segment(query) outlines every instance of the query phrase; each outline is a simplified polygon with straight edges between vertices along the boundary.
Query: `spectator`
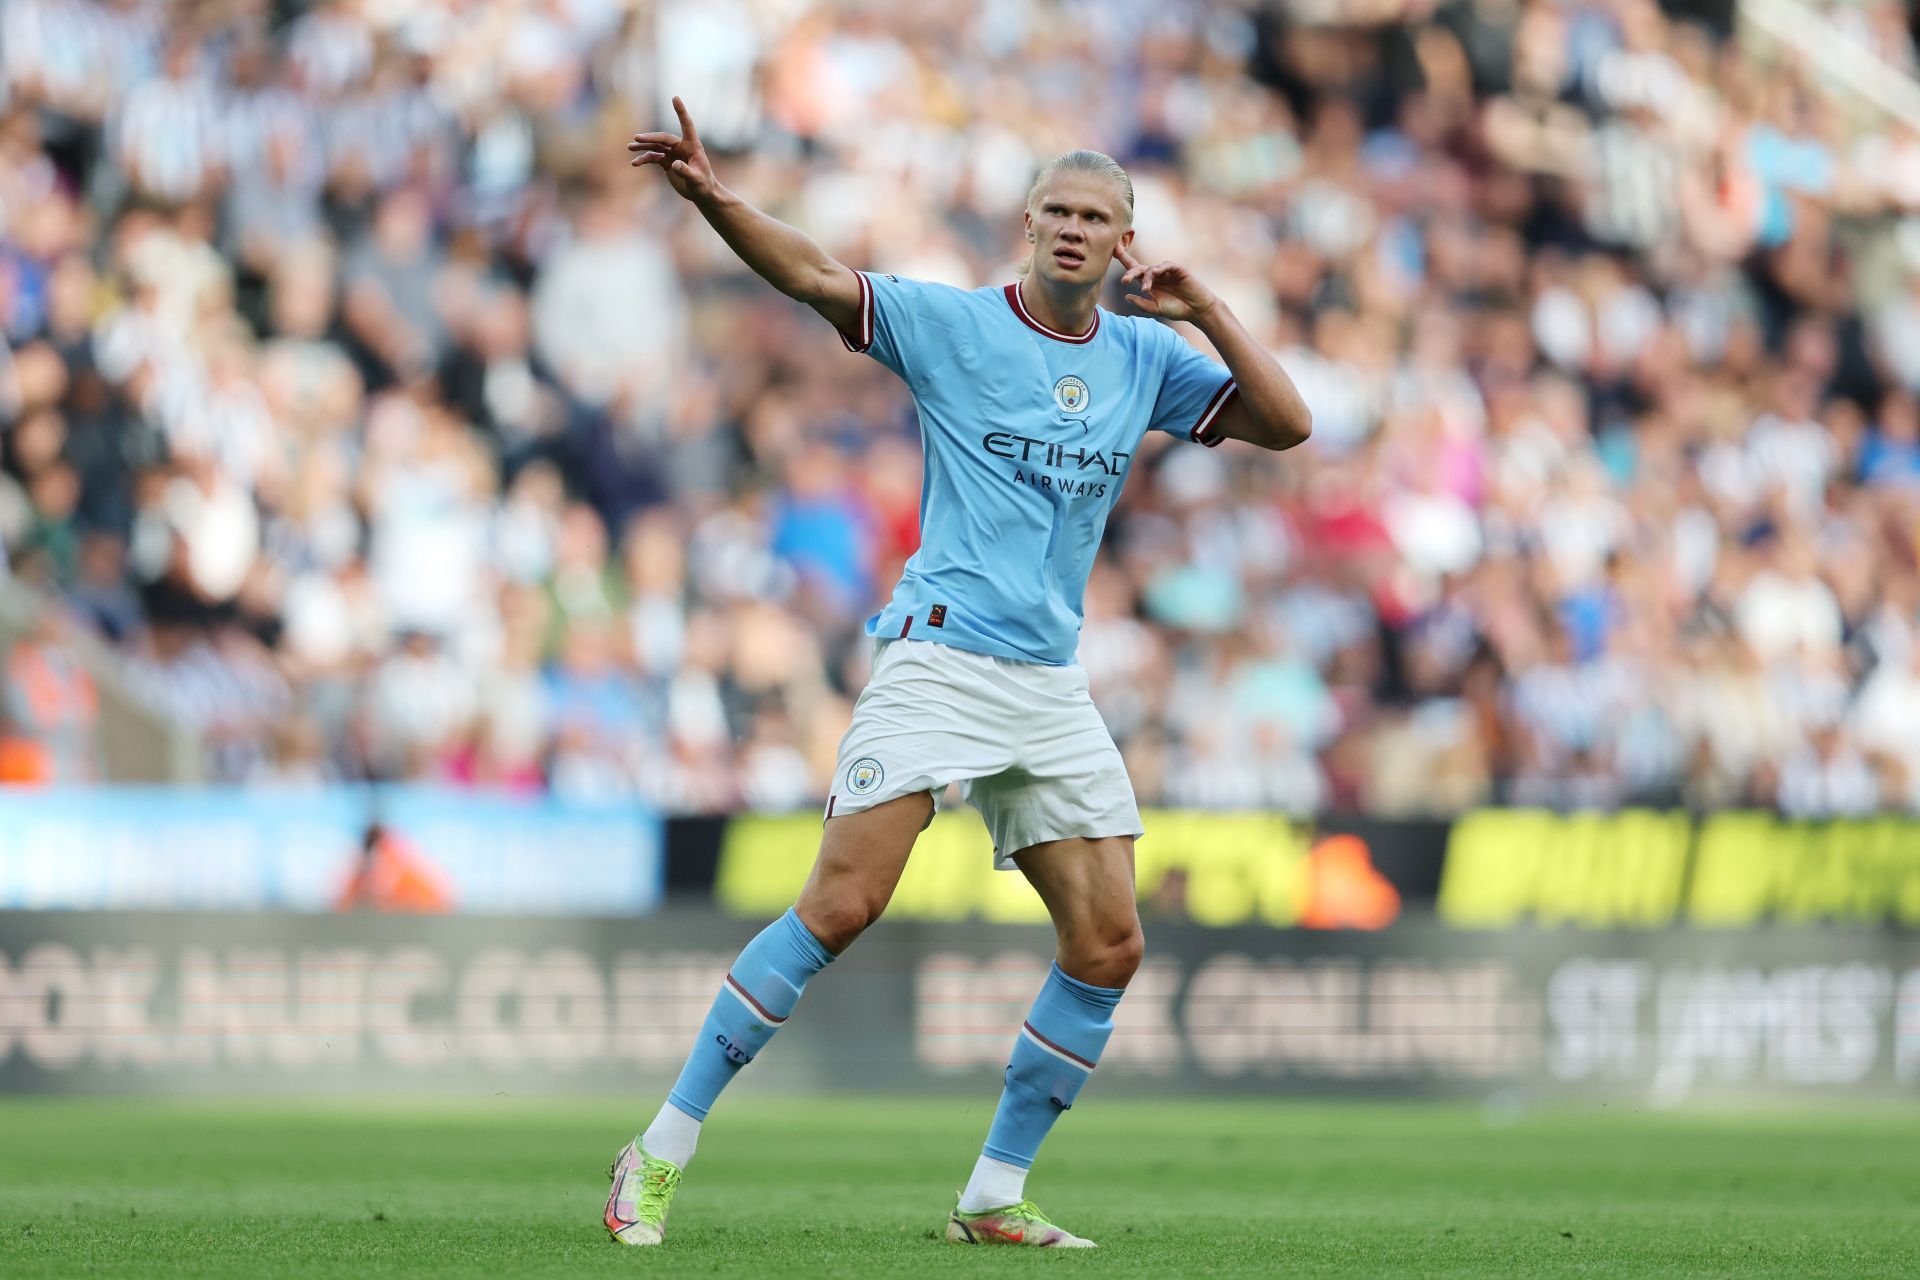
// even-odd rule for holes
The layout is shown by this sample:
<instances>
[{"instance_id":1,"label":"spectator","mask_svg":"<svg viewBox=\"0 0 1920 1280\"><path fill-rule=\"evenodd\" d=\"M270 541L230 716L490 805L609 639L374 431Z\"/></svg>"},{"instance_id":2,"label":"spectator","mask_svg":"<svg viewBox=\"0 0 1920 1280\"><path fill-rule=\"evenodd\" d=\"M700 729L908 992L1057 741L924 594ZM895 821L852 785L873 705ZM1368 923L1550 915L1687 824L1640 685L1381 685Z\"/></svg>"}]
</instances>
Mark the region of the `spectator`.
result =
<instances>
[{"instance_id":1,"label":"spectator","mask_svg":"<svg viewBox=\"0 0 1920 1280\"><path fill-rule=\"evenodd\" d=\"M4 782L68 785L92 783L101 775L93 730L98 717L99 699L94 681L75 651L71 625L58 611L47 612L30 635L15 643L6 658L4 690L4 728L0 730L0 750L7 761Z\"/></svg>"}]
</instances>

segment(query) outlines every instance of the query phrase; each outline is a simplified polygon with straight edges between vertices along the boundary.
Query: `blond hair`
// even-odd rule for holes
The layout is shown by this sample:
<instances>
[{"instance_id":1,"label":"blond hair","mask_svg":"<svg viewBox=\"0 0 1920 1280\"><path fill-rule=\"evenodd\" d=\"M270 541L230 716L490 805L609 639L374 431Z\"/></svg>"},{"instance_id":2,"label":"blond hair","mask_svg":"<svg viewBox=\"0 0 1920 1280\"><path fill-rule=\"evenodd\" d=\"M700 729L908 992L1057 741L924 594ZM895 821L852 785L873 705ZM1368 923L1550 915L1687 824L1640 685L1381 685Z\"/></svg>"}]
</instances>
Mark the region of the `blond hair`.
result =
<instances>
[{"instance_id":1,"label":"blond hair","mask_svg":"<svg viewBox=\"0 0 1920 1280\"><path fill-rule=\"evenodd\" d=\"M1054 178L1062 174L1083 174L1107 180L1119 190L1125 210L1126 225L1131 225L1134 211L1134 192L1131 180L1124 168L1109 155L1095 150L1082 149L1061 154L1041 168L1029 192L1025 207L1029 213L1034 212L1045 189ZM1017 269L1022 278L1032 269L1032 253Z\"/></svg>"}]
</instances>

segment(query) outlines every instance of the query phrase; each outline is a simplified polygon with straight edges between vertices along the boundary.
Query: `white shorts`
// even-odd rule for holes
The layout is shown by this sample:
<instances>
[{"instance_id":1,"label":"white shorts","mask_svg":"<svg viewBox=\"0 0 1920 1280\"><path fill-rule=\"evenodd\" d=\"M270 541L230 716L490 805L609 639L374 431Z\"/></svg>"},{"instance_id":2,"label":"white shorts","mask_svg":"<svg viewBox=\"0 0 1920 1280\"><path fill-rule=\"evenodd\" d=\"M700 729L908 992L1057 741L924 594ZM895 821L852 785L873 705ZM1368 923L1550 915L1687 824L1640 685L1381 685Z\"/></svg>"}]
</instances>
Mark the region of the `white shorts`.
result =
<instances>
[{"instance_id":1,"label":"white shorts","mask_svg":"<svg viewBox=\"0 0 1920 1280\"><path fill-rule=\"evenodd\" d=\"M1088 676L1080 665L1057 666L1008 660L919 639L877 639L871 676L855 705L851 726L842 740L825 818L857 812L905 795L931 790L936 806L949 782L959 782L963 798L980 812L994 841L996 869L1013 869L1012 854L1035 844L1056 839L1143 834L1135 798L1122 758L1090 698Z\"/></svg>"}]
</instances>

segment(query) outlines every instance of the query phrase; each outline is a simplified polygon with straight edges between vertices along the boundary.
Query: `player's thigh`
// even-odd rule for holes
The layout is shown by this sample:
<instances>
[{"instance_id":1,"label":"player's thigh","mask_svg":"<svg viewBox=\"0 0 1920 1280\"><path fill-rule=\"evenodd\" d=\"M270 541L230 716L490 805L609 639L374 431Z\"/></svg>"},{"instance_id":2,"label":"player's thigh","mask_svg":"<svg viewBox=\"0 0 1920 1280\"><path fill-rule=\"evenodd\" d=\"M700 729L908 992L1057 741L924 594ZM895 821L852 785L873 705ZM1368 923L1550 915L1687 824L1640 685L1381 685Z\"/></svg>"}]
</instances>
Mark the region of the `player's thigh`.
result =
<instances>
[{"instance_id":1,"label":"player's thigh","mask_svg":"<svg viewBox=\"0 0 1920 1280\"><path fill-rule=\"evenodd\" d=\"M1135 898L1133 839L1143 832L1133 791L1123 760L1085 692L1077 706L1028 742L1018 780L983 795L998 849L1027 876L1048 908L1059 934L1062 964L1072 975L1105 985L1123 985L1138 963L1141 941ZM1070 960L1088 967L1089 972L1075 973Z\"/></svg>"},{"instance_id":2,"label":"player's thigh","mask_svg":"<svg viewBox=\"0 0 1920 1280\"><path fill-rule=\"evenodd\" d=\"M1098 986L1124 987L1138 967L1144 950L1135 897L1133 836L1068 837L1029 846L1013 854L1014 863L1038 892L1056 926L1059 965L1071 976Z\"/></svg>"},{"instance_id":3,"label":"player's thigh","mask_svg":"<svg viewBox=\"0 0 1920 1280\"><path fill-rule=\"evenodd\" d=\"M876 806L826 820L817 858L796 904L796 914L830 951L840 951L884 911L904 870L918 835L932 817L933 799L926 791L894 798Z\"/></svg>"},{"instance_id":4,"label":"player's thigh","mask_svg":"<svg viewBox=\"0 0 1920 1280\"><path fill-rule=\"evenodd\" d=\"M1013 862L1036 890L1060 929L1092 934L1125 933L1137 927L1134 839L1131 835L1091 837L1076 836L1031 845L1013 854Z\"/></svg>"}]
</instances>

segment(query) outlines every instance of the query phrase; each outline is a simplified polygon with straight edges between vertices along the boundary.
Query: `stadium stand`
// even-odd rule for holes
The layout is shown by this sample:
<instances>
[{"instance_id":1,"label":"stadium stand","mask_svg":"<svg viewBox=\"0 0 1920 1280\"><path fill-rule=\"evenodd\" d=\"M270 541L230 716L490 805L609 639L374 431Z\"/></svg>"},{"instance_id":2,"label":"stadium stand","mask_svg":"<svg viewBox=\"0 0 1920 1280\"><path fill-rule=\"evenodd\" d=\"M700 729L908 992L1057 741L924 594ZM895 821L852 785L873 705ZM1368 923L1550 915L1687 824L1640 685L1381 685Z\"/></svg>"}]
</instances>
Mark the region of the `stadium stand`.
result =
<instances>
[{"instance_id":1,"label":"stadium stand","mask_svg":"<svg viewBox=\"0 0 1920 1280\"><path fill-rule=\"evenodd\" d=\"M26 628L5 665L5 781L100 777L92 678L60 657L60 627L84 626L118 649L125 686L203 744L209 778L239 783L402 778L649 801L674 814L816 803L865 670L860 626L915 547L919 454L905 389L738 267L702 224L624 167L624 140L684 94L729 182L857 265L973 286L1010 276L1026 184L1047 156L1078 145L1107 149L1134 171L1142 249L1193 264L1282 358L1315 410L1314 442L1281 458L1235 449L1144 448L1089 590L1081 656L1144 803L1419 814L1493 801L1560 806L1760 804L1815 817L1920 806L1920 129L1827 91L1795 56L1735 57L1724 7L1614 0L1266 5L933 0L907 5L741 0L256 3L12 0L0 9L0 535L9 576L58 598L63 616ZM1842 4L1831 28L1910 77L1915 37L1900 4Z\"/></svg>"}]
</instances>

